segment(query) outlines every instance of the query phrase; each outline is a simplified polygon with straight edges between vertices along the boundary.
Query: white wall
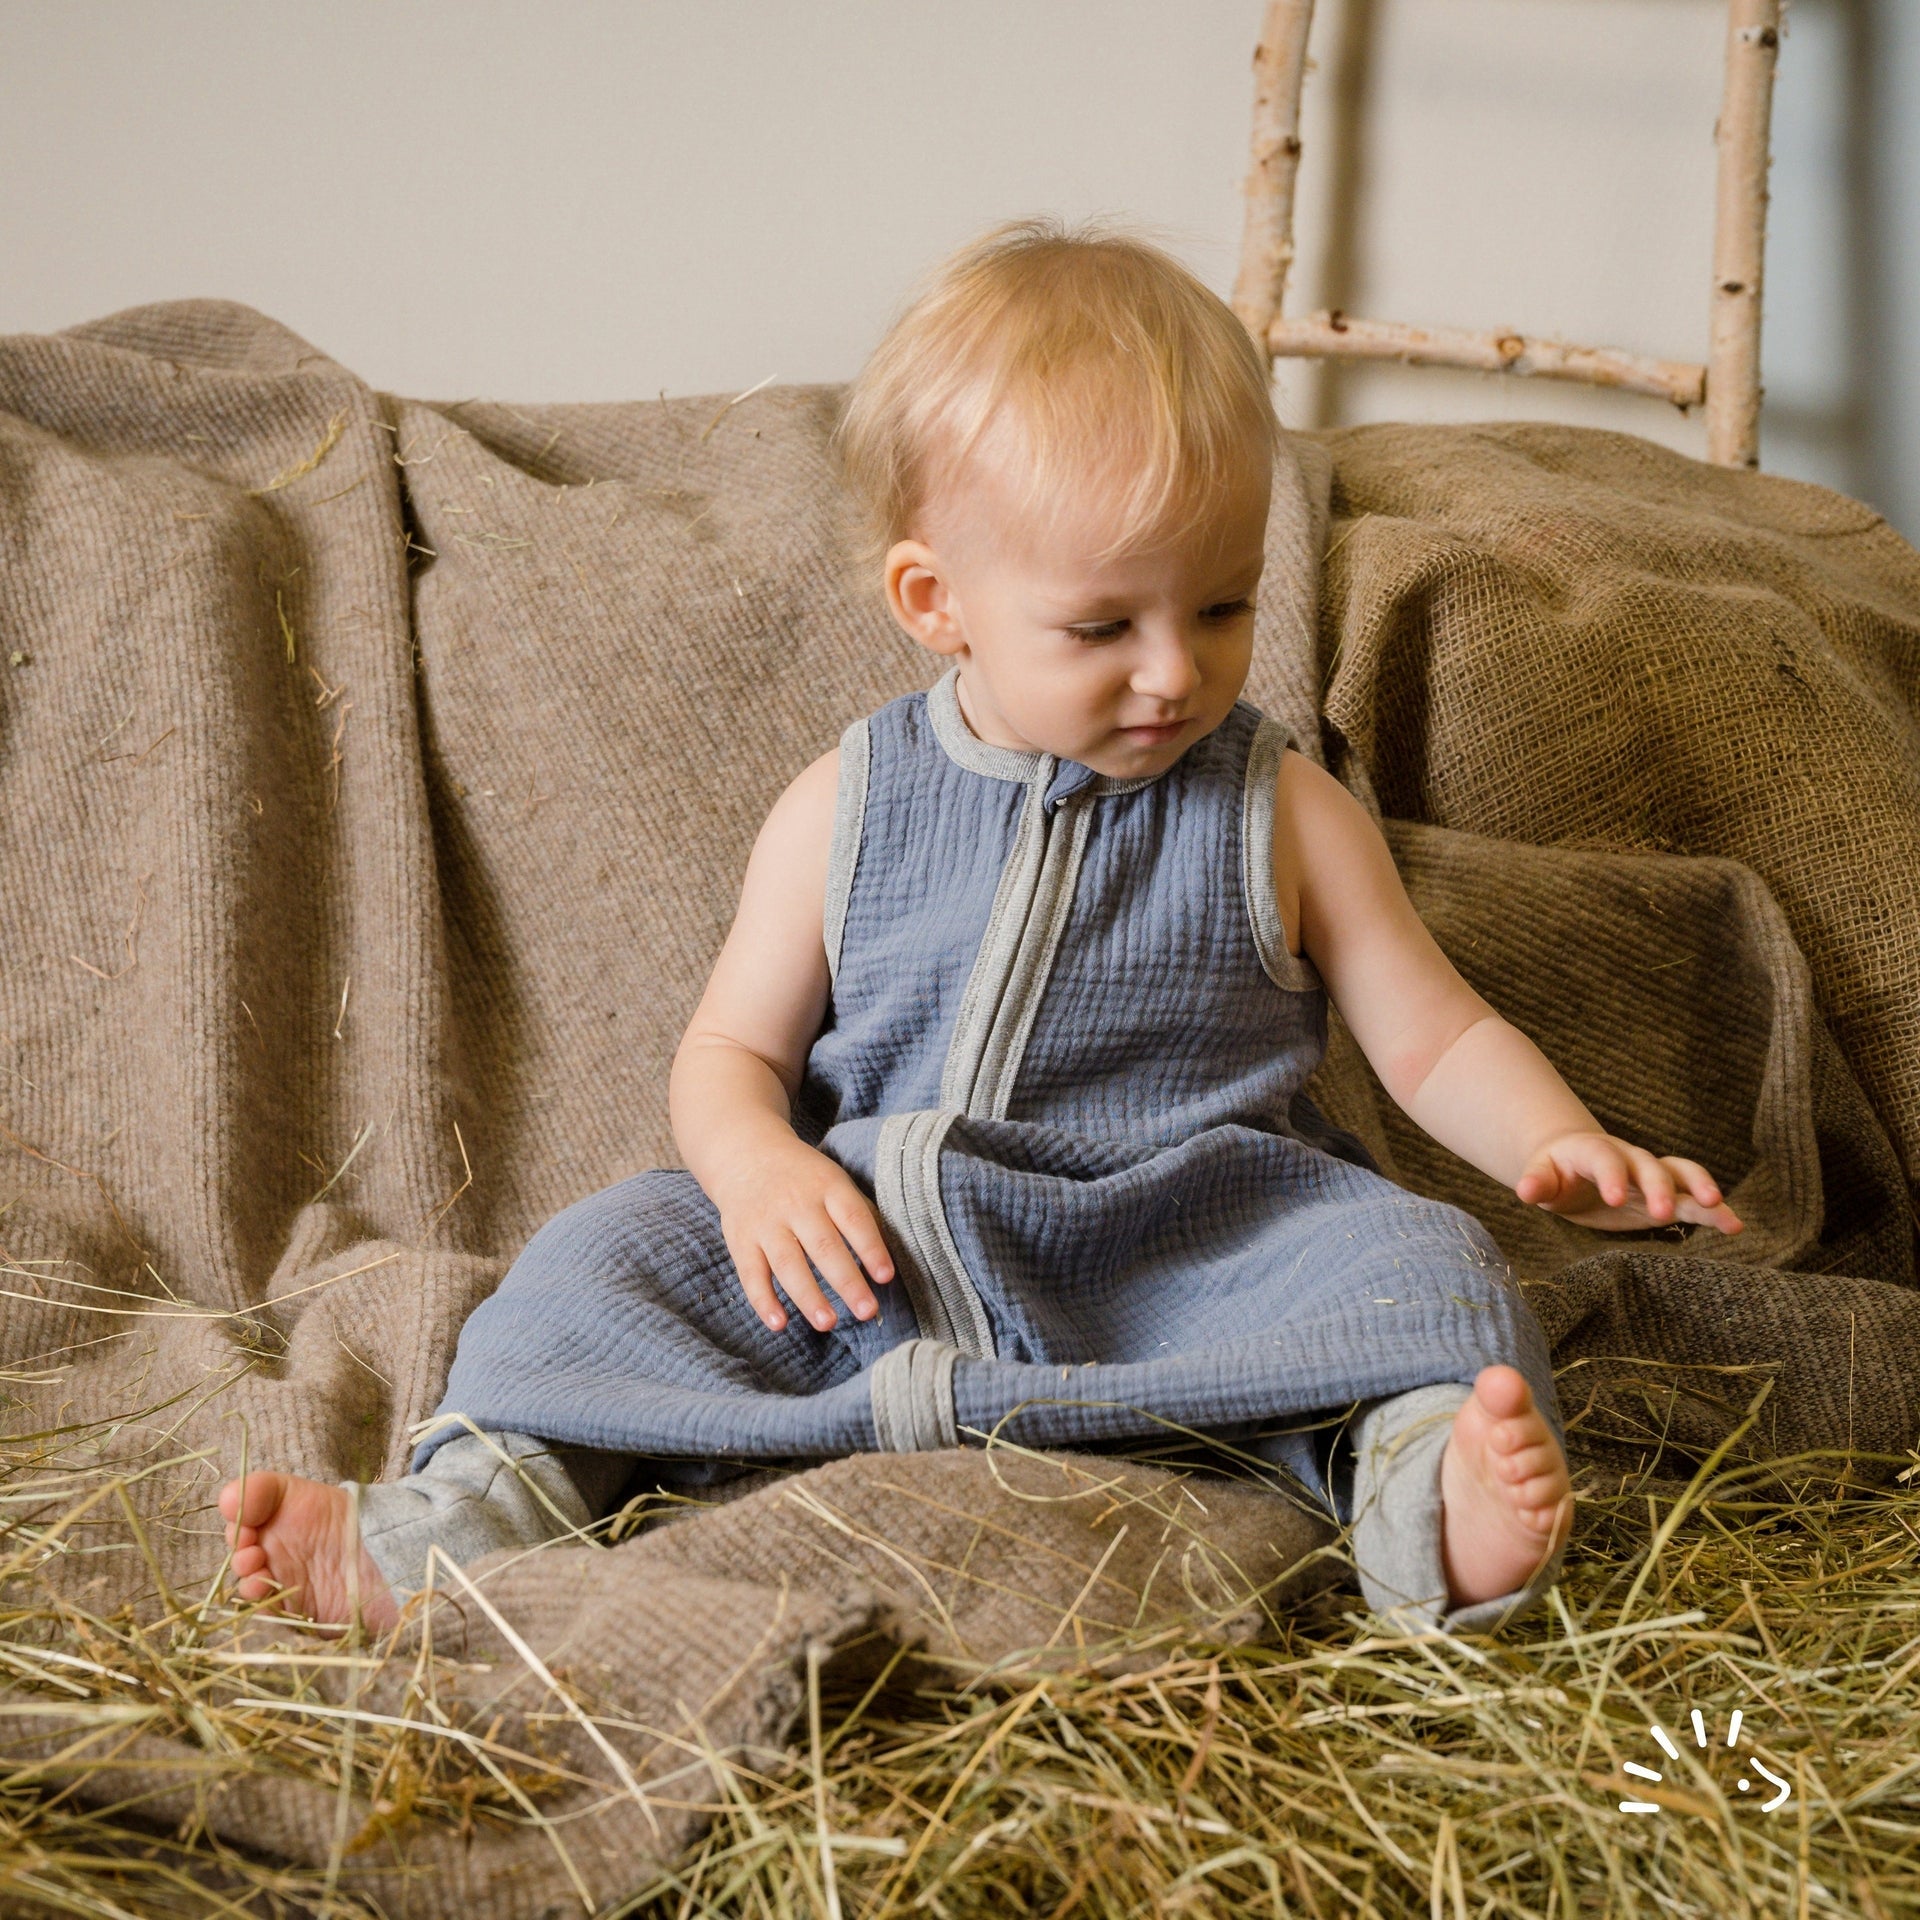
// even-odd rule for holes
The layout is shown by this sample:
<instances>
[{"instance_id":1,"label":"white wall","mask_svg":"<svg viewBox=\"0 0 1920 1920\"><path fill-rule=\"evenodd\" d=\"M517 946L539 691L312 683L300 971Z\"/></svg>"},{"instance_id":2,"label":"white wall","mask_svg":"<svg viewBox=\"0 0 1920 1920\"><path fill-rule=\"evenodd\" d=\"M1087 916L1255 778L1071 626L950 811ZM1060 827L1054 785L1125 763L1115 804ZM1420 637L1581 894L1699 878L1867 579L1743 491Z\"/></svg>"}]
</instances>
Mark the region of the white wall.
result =
<instances>
[{"instance_id":1,"label":"white wall","mask_svg":"<svg viewBox=\"0 0 1920 1920\"><path fill-rule=\"evenodd\" d=\"M0 0L0 328L47 330L147 299L222 293L271 312L380 386L434 397L605 398L849 375L915 273L990 221L1033 210L1116 213L1161 229L1214 285L1232 279L1256 0L23 0ZM1327 301L1403 319L1510 325L1687 358L1704 351L1721 0L1321 0L1308 98L1297 309ZM1881 195L1880 408L1862 410L1843 290L1851 75L1839 26L1865 7L1884 17L1883 162L1911 184L1920 93L1920 0L1798 0L1783 66L1769 379L1784 404L1767 458L1868 493L1920 523L1920 401L1907 369L1920 342L1920 246L1909 192ZM1544 414L1616 425L1698 451L1701 428L1661 404L1489 377L1379 370L1323 381L1292 369L1282 390L1294 419ZM1344 248L1331 246L1340 96L1361 43L1367 80L1361 182Z\"/></svg>"},{"instance_id":2,"label":"white wall","mask_svg":"<svg viewBox=\"0 0 1920 1920\"><path fill-rule=\"evenodd\" d=\"M1345 284L1329 284L1324 256L1306 258L1297 303L1420 323L1512 328L1689 361L1705 357L1714 180L1712 129L1719 98L1722 0L1373 0L1373 5L1327 6L1316 19L1317 84L1306 99L1308 153L1324 157L1337 133L1334 100L1343 61L1369 67L1361 112L1359 227ZM1704 424L1657 401L1489 375L1363 367L1342 372L1336 413L1344 419L1554 416L1637 431L1703 456ZM1371 14L1370 50L1352 48L1353 17ZM1319 166L1305 184L1324 196L1334 185Z\"/></svg>"},{"instance_id":3,"label":"white wall","mask_svg":"<svg viewBox=\"0 0 1920 1920\"><path fill-rule=\"evenodd\" d=\"M596 399L848 376L914 275L985 223L1036 209L1115 210L1175 228L1214 277L1231 272L1254 0L400 0L0 0L0 325L48 328L144 299L219 292L269 310L377 384L421 395Z\"/></svg>"}]
</instances>

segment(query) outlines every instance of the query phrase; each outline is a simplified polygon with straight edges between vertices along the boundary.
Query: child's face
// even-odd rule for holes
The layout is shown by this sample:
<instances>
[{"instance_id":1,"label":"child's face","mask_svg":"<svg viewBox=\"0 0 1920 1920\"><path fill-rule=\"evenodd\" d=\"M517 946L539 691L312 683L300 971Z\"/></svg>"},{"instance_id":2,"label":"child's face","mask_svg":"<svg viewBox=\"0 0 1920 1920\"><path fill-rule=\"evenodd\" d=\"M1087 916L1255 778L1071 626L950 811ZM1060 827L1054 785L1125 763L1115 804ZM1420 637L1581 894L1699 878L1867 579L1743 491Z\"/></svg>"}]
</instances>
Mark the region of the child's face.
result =
<instances>
[{"instance_id":1,"label":"child's face","mask_svg":"<svg viewBox=\"0 0 1920 1920\"><path fill-rule=\"evenodd\" d=\"M929 514L927 538L899 542L887 556L886 585L894 617L918 643L958 661L962 709L976 735L994 745L1049 753L1122 778L1156 775L1223 721L1241 692L1250 665L1255 594L1262 571L1269 488L1264 467L1254 470L1190 533L1109 554L1111 516L1096 485L1080 490L1074 506L1040 522L1019 512L1012 490L991 471L969 472Z\"/></svg>"}]
</instances>

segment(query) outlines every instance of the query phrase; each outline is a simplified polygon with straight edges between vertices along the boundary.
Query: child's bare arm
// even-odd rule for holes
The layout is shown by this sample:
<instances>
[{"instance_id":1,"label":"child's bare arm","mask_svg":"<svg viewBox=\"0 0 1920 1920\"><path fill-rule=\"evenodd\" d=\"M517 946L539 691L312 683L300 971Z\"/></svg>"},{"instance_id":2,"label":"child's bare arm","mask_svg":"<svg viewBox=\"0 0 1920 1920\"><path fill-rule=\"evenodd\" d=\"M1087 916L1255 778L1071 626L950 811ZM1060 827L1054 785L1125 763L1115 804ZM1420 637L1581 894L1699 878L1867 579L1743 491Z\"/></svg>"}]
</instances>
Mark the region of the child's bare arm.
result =
<instances>
[{"instance_id":1,"label":"child's bare arm","mask_svg":"<svg viewBox=\"0 0 1920 1920\"><path fill-rule=\"evenodd\" d=\"M1741 1225L1705 1168L1676 1156L1661 1156L1607 1134L1531 1041L1497 1014L1453 969L1412 907L1380 833L1365 810L1337 781L1298 753L1284 755L1276 811L1276 885L1289 923L1389 1094L1430 1135L1528 1201L1595 1227L1626 1229L1681 1220L1738 1232Z\"/></svg>"},{"instance_id":2,"label":"child's bare arm","mask_svg":"<svg viewBox=\"0 0 1920 1920\"><path fill-rule=\"evenodd\" d=\"M830 1330L837 1318L814 1278L814 1268L858 1319L871 1318L878 1308L867 1281L890 1281L894 1269L867 1197L841 1167L797 1138L789 1120L807 1056L824 1020L829 988L823 929L825 882L838 776L838 753L829 753L799 776L773 807L751 856L735 921L675 1057L670 1086L671 1118L680 1153L721 1215L723 1234L748 1298L766 1324L777 1331L787 1323L773 1281L817 1329Z\"/></svg>"}]
</instances>

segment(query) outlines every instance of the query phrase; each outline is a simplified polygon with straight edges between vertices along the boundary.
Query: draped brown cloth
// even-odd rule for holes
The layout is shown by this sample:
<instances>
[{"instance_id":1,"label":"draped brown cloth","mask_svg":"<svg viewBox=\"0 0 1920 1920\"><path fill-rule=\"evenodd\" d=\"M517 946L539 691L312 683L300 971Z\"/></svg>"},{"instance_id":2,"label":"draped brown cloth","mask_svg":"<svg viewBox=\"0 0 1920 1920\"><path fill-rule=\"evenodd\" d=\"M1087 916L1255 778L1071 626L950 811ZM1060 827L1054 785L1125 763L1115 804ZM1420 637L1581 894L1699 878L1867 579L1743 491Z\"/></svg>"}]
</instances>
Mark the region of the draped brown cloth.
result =
<instances>
[{"instance_id":1,"label":"draped brown cloth","mask_svg":"<svg viewBox=\"0 0 1920 1920\"><path fill-rule=\"evenodd\" d=\"M186 301L0 345L0 1346L10 1461L23 1472L124 1464L159 1568L177 1588L211 1579L222 1555L211 1495L244 1456L329 1479L395 1473L439 1392L460 1323L547 1214L626 1173L667 1161L666 1064L726 925L752 835L777 791L854 716L931 677L848 569L826 446L833 390L596 406L429 405L386 397L246 308ZM1609 1128L1710 1165L1750 1224L1743 1237L1599 1236L1523 1207L1398 1116L1339 1027L1315 1092L1398 1179L1476 1211L1507 1248L1547 1324L1587 1471L1655 1470L1748 1424L1742 1447L1884 1478L1920 1433L1920 1328L1911 1195L1920 1160L1920 559L1867 509L1812 487L1706 468L1621 435L1507 426L1361 429L1300 441L1278 489L1252 696L1380 810L1415 901L1466 976L1542 1045ZM567 1857L535 1826L397 1823L356 1800L340 1881L398 1914L538 1915L627 1893L684 1847L713 1797L713 1758L779 1748L820 1659L1064 1657L1143 1632L1243 1638L1338 1569L1323 1525L1270 1492L1147 1463L970 1451L819 1466L613 1548L564 1545L492 1572L434 1636L463 1663L442 1706L456 1724L516 1728L606 1789L554 1792ZM101 1721L84 1787L296 1862L329 1859L342 1805L333 1788L211 1751L179 1729ZM106 1585L88 1604L155 1604L143 1559L46 1550L13 1577ZM42 1760L61 1743L16 1695L0 1700L0 1748ZM354 1703L397 1712L413 1665L409 1640ZM560 1684L612 1725L619 1765L551 1699ZM307 1643L259 1623L227 1631L260 1646Z\"/></svg>"}]
</instances>

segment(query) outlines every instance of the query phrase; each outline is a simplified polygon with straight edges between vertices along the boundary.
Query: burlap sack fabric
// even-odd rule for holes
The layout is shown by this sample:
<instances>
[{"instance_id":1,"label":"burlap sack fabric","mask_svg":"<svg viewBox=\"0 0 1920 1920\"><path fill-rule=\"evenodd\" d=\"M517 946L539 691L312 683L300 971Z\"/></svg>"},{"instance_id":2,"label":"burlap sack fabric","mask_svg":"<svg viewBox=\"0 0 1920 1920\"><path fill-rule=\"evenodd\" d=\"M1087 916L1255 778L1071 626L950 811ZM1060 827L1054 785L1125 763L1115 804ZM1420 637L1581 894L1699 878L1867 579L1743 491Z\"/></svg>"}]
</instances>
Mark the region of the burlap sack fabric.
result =
<instances>
[{"instance_id":1,"label":"burlap sack fabric","mask_svg":"<svg viewBox=\"0 0 1920 1920\"><path fill-rule=\"evenodd\" d=\"M326 1477L394 1472L438 1391L460 1322L538 1221L577 1195L668 1157L664 1070L728 918L750 838L775 793L855 715L930 677L846 571L825 447L831 391L590 407L427 406L386 398L246 309L186 302L0 346L0 943L1 1351L18 1435L169 1403L99 1441L128 1460L196 1446L201 1462L139 1488L169 1577L209 1576L220 1555L210 1495L241 1454ZM1653 1434L1711 1446L1770 1376L1766 1444L1900 1455L1920 1431L1920 1318L1908 1193L1920 1134L1920 948L1910 934L1920 758L1911 715L1920 560L1866 511L1809 487L1711 471L1616 435L1509 429L1361 429L1303 449L1309 488L1277 517L1253 695L1382 806L1413 895L1458 965L1544 1046L1610 1126L1713 1165L1752 1224L1738 1241L1617 1241L1529 1213L1403 1122L1340 1034L1315 1090L1402 1180L1479 1212L1516 1260L1557 1343L1574 1433L1603 1458L1642 1459ZM809 1645L855 1660L908 1635L934 1656L981 1662L1159 1628L1242 1638L1328 1570L1322 1526L1267 1494L1210 1487L1204 1508L1154 1466L970 1454L839 1462L611 1550L562 1547L492 1575L485 1592L539 1660L620 1722L635 1796L584 1734L568 1733L493 1620L464 1609L468 1715L532 1714L596 1790L559 1794L571 1860L527 1828L475 1837L377 1823L342 1873L397 1913L538 1914L630 1889L695 1831L709 1752L777 1747L804 1697ZM200 1749L146 1738L88 1792L147 1791L161 1820L194 1803L216 1831L291 1858L326 1859L340 1817L333 1792L285 1778L226 1779ZM1317 634L1299 593L1327 523L1330 555ZM9 1746L44 1751L44 1730L13 1720ZM362 1704L401 1697L398 1668Z\"/></svg>"},{"instance_id":2,"label":"burlap sack fabric","mask_svg":"<svg viewBox=\"0 0 1920 1920\"><path fill-rule=\"evenodd\" d=\"M1623 436L1523 426L1464 430L1369 428L1334 435L1336 528L1325 589L1325 712L1390 816L1552 846L1665 850L1738 859L1765 882L1811 966L1818 1009L1914 1177L1920 1160L1920 728L1920 557L1867 507L1816 487L1693 463ZM1670 933L1646 963L1673 962L1683 945Z\"/></svg>"}]
</instances>

